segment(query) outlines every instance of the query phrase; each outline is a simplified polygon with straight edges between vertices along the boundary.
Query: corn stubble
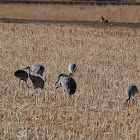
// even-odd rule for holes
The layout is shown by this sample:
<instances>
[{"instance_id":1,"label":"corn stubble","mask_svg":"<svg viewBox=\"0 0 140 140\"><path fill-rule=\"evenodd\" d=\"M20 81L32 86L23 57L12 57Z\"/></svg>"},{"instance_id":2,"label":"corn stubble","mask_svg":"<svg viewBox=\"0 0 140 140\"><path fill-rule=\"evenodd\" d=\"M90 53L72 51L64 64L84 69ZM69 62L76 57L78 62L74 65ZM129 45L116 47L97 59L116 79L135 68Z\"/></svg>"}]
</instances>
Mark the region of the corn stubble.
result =
<instances>
[{"instance_id":1,"label":"corn stubble","mask_svg":"<svg viewBox=\"0 0 140 140\"><path fill-rule=\"evenodd\" d=\"M130 84L135 84L139 87L139 75L140 57L139 53L140 49L140 29L136 29L113 27L106 27L100 28L71 25L55 24L16 24L0 23L0 57L1 61L0 68L1 78L0 89L0 118L1 122L0 127L0 135L1 139L47 139L51 140L60 139L81 139L85 140L90 139L140 139L140 99L139 94L135 95L131 101L127 104L123 103L127 97L125 90L126 86ZM13 74L17 69L22 69L29 65L35 63L41 64L45 67L44 76L47 76L47 81L43 90L39 90L39 93L32 97L31 96L34 91L30 81L29 82L30 87L27 91L24 84L19 90L18 81ZM77 90L74 96L70 99L68 95L65 96L62 89L54 89L52 85L60 73L64 73L68 74L67 65L72 62L76 63L78 68L74 76L74 78L77 84Z\"/></svg>"}]
</instances>

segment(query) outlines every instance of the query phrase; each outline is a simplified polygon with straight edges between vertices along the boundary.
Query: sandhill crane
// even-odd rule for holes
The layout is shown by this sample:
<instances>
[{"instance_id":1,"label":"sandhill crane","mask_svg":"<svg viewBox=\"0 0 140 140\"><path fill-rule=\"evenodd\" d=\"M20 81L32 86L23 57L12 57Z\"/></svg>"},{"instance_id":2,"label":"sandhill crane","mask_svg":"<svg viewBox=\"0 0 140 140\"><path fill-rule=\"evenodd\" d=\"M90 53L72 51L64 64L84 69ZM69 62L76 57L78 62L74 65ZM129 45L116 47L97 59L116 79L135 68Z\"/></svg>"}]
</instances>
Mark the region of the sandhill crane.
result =
<instances>
[{"instance_id":1,"label":"sandhill crane","mask_svg":"<svg viewBox=\"0 0 140 140\"><path fill-rule=\"evenodd\" d=\"M138 94L138 90L136 86L135 85L131 85L126 88L126 92L128 96L128 99L127 97L126 102L130 100L131 96L134 96L137 92Z\"/></svg>"},{"instance_id":2,"label":"sandhill crane","mask_svg":"<svg viewBox=\"0 0 140 140\"><path fill-rule=\"evenodd\" d=\"M38 87L39 88L43 89L44 87L44 80L40 77L32 75L29 74L30 79L32 82L34 89L35 87L36 92L35 93L39 92L38 91Z\"/></svg>"},{"instance_id":3,"label":"sandhill crane","mask_svg":"<svg viewBox=\"0 0 140 140\"><path fill-rule=\"evenodd\" d=\"M28 77L28 73L23 70L17 70L14 74L15 76L19 78L19 86L20 88L20 84L21 80L26 83L26 86L29 87L27 83Z\"/></svg>"},{"instance_id":4,"label":"sandhill crane","mask_svg":"<svg viewBox=\"0 0 140 140\"><path fill-rule=\"evenodd\" d=\"M28 69L29 70L28 74L29 76L30 72L34 72L38 74L46 81L46 77L43 76L44 68L42 65L38 64L33 64L29 66L24 69Z\"/></svg>"},{"instance_id":5,"label":"sandhill crane","mask_svg":"<svg viewBox=\"0 0 140 140\"><path fill-rule=\"evenodd\" d=\"M73 74L77 69L77 68L76 64L72 63L68 65L69 76L72 76Z\"/></svg>"},{"instance_id":6,"label":"sandhill crane","mask_svg":"<svg viewBox=\"0 0 140 140\"><path fill-rule=\"evenodd\" d=\"M57 88L61 87L62 85L64 92L68 91L69 95L71 95L75 93L76 91L76 83L73 78L68 75L64 74L60 74L57 78L55 84L54 82L54 87ZM56 85L58 82L59 85L58 86Z\"/></svg>"},{"instance_id":7,"label":"sandhill crane","mask_svg":"<svg viewBox=\"0 0 140 140\"><path fill-rule=\"evenodd\" d=\"M108 20L104 19L105 18L101 16L100 21L100 23L108 23Z\"/></svg>"}]
</instances>

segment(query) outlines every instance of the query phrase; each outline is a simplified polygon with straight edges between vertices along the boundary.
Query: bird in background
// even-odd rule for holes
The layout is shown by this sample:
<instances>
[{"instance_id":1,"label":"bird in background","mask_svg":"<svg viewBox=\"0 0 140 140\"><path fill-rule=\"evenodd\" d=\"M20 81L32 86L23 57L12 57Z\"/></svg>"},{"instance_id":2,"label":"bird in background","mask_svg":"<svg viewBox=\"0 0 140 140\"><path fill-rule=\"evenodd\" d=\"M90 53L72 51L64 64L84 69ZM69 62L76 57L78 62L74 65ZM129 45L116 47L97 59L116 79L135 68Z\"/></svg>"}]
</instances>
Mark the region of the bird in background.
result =
<instances>
[{"instance_id":1,"label":"bird in background","mask_svg":"<svg viewBox=\"0 0 140 140\"><path fill-rule=\"evenodd\" d=\"M28 69L28 77L30 74L30 72L34 72L40 75L42 79L43 78L46 82L47 78L43 76L44 68L45 67L39 64L33 64L23 69Z\"/></svg>"},{"instance_id":2,"label":"bird in background","mask_svg":"<svg viewBox=\"0 0 140 140\"><path fill-rule=\"evenodd\" d=\"M128 97L125 102L128 102L131 98L131 96L133 96L137 93L139 92L137 87L135 85L131 85L126 88L126 92L128 96Z\"/></svg>"},{"instance_id":3,"label":"bird in background","mask_svg":"<svg viewBox=\"0 0 140 140\"><path fill-rule=\"evenodd\" d=\"M102 15L100 18L100 23L108 23L108 20L104 19L104 17Z\"/></svg>"},{"instance_id":4,"label":"bird in background","mask_svg":"<svg viewBox=\"0 0 140 140\"><path fill-rule=\"evenodd\" d=\"M26 88L28 88L29 87L27 83L28 77L28 73L26 71L22 70L18 70L14 73L14 77L15 76L19 78L19 88L20 86L21 81L23 81L23 83L26 83Z\"/></svg>"}]
</instances>

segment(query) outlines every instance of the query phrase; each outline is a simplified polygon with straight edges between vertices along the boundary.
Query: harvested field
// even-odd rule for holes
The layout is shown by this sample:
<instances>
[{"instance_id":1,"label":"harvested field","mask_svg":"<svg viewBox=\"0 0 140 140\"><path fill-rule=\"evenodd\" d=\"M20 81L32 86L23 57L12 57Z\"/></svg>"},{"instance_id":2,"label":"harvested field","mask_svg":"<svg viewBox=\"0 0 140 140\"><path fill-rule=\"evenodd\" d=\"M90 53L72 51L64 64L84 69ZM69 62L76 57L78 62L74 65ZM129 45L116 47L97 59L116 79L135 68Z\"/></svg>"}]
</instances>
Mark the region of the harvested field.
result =
<instances>
[{"instance_id":1,"label":"harvested field","mask_svg":"<svg viewBox=\"0 0 140 140\"><path fill-rule=\"evenodd\" d=\"M0 23L0 74L0 118L1 122L0 127L0 140L19 139L56 140L76 139L81 140L133 140L140 140L140 93L136 94L129 103L125 103L127 96L124 89L129 85L134 84L140 89L140 83L139 79L140 71L140 29L138 25L137 28L130 26L117 26L102 24L97 23L93 26L91 24L83 24L83 21L72 24L65 22L51 22L41 22L25 22L22 24L19 22L10 22L14 19L28 19L28 21L34 20L47 20L30 16L29 20L22 12L21 17L16 16L0 16L2 18L13 18L7 23ZM39 91L39 93L32 97L34 90L30 80L29 83L30 88L27 91L25 87L19 88L18 85L19 80L13 75L16 70L24 68L35 63L42 64L45 68L44 74L47 78L44 89ZM53 85L57 77L60 73L64 73L68 74L68 63L75 62L78 68L74 76L74 78L77 84L77 89L75 95L71 98L63 92L62 88L58 89L54 89Z\"/></svg>"},{"instance_id":2,"label":"harvested field","mask_svg":"<svg viewBox=\"0 0 140 140\"><path fill-rule=\"evenodd\" d=\"M1 139L134 139L138 140L140 137L140 109L140 95L138 94L131 100L129 104L124 103L126 97L125 89L127 85L134 84L139 88L140 54L139 56L140 29L125 28L112 28L114 27L102 28L88 27L71 25L57 24L35 24L1 23L0 26L0 59L1 63L0 68L1 77L0 92L1 117L0 134ZM17 69L21 69L33 63L39 63L45 65L45 70L44 75L47 76L47 80L44 90L40 90L36 98L31 96L34 91L30 83L29 91L27 89L18 87L18 79L12 75ZM76 62L78 69L74 77L74 78L77 83L77 90L75 95L72 99L67 96L66 100L62 89L55 90L52 85L55 81L58 74L63 73L68 73L67 67L70 62Z\"/></svg>"}]
</instances>

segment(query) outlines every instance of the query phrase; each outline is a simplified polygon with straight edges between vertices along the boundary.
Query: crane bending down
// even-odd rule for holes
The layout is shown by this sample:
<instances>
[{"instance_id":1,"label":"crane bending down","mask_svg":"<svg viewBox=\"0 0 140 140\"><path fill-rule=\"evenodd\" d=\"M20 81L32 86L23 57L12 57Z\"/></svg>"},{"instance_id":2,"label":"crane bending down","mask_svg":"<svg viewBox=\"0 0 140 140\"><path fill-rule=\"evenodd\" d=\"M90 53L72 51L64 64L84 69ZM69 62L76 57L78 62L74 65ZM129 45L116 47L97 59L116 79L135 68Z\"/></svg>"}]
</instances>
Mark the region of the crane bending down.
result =
<instances>
[{"instance_id":1,"label":"crane bending down","mask_svg":"<svg viewBox=\"0 0 140 140\"><path fill-rule=\"evenodd\" d=\"M130 100L131 96L133 96L137 93L139 92L136 86L135 85L131 85L126 88L126 92L128 96L128 97L125 102L128 102Z\"/></svg>"},{"instance_id":2,"label":"crane bending down","mask_svg":"<svg viewBox=\"0 0 140 140\"><path fill-rule=\"evenodd\" d=\"M27 83L28 77L28 73L26 71L22 70L17 70L14 74L15 76L19 78L19 88L20 86L21 81L25 82L26 83L26 87L29 87Z\"/></svg>"},{"instance_id":3,"label":"crane bending down","mask_svg":"<svg viewBox=\"0 0 140 140\"><path fill-rule=\"evenodd\" d=\"M30 72L34 72L38 74L46 81L47 80L46 77L43 76L44 68L45 67L39 64L33 64L29 66L24 69L28 69L29 70L28 75L29 77L30 73Z\"/></svg>"},{"instance_id":4,"label":"crane bending down","mask_svg":"<svg viewBox=\"0 0 140 140\"><path fill-rule=\"evenodd\" d=\"M56 88L63 87L64 92L68 91L69 95L71 95L75 93L76 91L76 83L73 78L68 75L64 74L60 74L57 78L55 83L54 84L55 89ZM60 85L55 85L58 83Z\"/></svg>"},{"instance_id":5,"label":"crane bending down","mask_svg":"<svg viewBox=\"0 0 140 140\"><path fill-rule=\"evenodd\" d=\"M29 75L30 79L32 82L33 86L35 90L35 93L34 94L38 92L38 88L39 88L43 89L44 87L44 80L40 77L32 75ZM32 95L33 95L33 94L32 93Z\"/></svg>"}]
</instances>

